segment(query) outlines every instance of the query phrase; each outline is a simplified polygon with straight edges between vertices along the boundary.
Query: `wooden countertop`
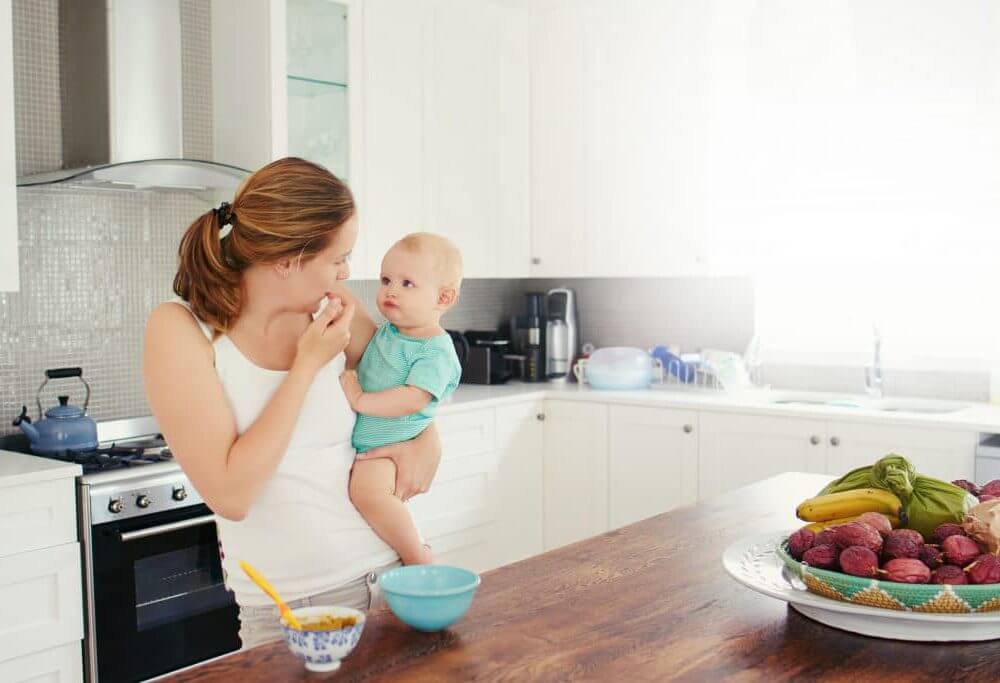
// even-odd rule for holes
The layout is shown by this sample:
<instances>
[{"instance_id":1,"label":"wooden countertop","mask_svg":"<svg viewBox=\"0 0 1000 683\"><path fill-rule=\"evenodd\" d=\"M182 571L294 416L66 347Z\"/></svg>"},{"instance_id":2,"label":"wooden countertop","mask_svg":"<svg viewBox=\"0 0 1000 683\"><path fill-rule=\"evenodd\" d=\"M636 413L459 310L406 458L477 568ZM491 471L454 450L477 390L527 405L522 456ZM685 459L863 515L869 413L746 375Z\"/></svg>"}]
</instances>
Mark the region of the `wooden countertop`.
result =
<instances>
[{"instance_id":1,"label":"wooden countertop","mask_svg":"<svg viewBox=\"0 0 1000 683\"><path fill-rule=\"evenodd\" d=\"M1000 680L1000 663L995 642L960 644L928 644L874 639L832 629L805 618L778 601L756 593L736 583L722 569L721 554L730 543L748 534L798 527L793 514L795 503L819 490L831 477L790 473L487 573L467 616L448 631L435 634L419 633L400 623L387 609L373 612L357 649L332 674L310 674L280 641L225 657L168 678L172 681L205 681L382 680L430 681L503 680L519 681L583 679L616 681L797 680L988 681Z\"/></svg>"}]
</instances>

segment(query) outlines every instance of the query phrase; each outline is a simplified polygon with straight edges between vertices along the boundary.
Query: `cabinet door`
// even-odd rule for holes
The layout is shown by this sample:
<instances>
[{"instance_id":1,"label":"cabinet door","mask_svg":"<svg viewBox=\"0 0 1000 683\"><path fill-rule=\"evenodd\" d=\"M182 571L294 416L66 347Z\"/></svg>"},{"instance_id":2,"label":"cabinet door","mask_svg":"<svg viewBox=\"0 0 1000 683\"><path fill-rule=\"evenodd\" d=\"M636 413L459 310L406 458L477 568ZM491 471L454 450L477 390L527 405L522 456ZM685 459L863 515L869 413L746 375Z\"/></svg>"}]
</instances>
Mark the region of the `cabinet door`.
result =
<instances>
[{"instance_id":1,"label":"cabinet door","mask_svg":"<svg viewBox=\"0 0 1000 683\"><path fill-rule=\"evenodd\" d=\"M544 488L544 539L545 551L605 532L608 528L608 409L607 405L584 402L554 400L545 403L543 474Z\"/></svg>"},{"instance_id":2,"label":"cabinet door","mask_svg":"<svg viewBox=\"0 0 1000 683\"><path fill-rule=\"evenodd\" d=\"M499 179L497 123L498 118L497 17L489 4L480 0L432 0L430 12L430 39L426 46L427 59L424 140L426 198L429 229L450 238L461 249L466 277L496 277L496 264L493 243L497 236L497 186Z\"/></svg>"},{"instance_id":3,"label":"cabinet door","mask_svg":"<svg viewBox=\"0 0 1000 683\"><path fill-rule=\"evenodd\" d=\"M674 507L693 503L697 500L698 482L698 414L693 411L638 407L611 406L609 418L609 519L611 528L617 528L662 513Z\"/></svg>"},{"instance_id":4,"label":"cabinet door","mask_svg":"<svg viewBox=\"0 0 1000 683\"><path fill-rule=\"evenodd\" d=\"M514 562L540 553L544 551L543 476L544 403L540 401L498 408L496 412L498 460L497 493L497 522L494 541L496 562L498 566Z\"/></svg>"},{"instance_id":5,"label":"cabinet door","mask_svg":"<svg viewBox=\"0 0 1000 683\"><path fill-rule=\"evenodd\" d=\"M10 0L0 0L0 291L17 291L19 287L18 264L18 227L16 203L15 136L13 93L12 5Z\"/></svg>"},{"instance_id":6,"label":"cabinet door","mask_svg":"<svg viewBox=\"0 0 1000 683\"><path fill-rule=\"evenodd\" d=\"M407 233L433 228L425 223L424 188L425 178L424 155L424 61L429 3L422 0L366 0L363 11L365 79L364 126L364 195L361 201L360 219L367 257L361 267L364 272L377 277L382 257L390 245Z\"/></svg>"},{"instance_id":7,"label":"cabinet door","mask_svg":"<svg viewBox=\"0 0 1000 683\"><path fill-rule=\"evenodd\" d=\"M700 414L699 461L699 498L706 498L788 471L826 473L825 422L806 419L704 412Z\"/></svg>"},{"instance_id":8,"label":"cabinet door","mask_svg":"<svg viewBox=\"0 0 1000 683\"><path fill-rule=\"evenodd\" d=\"M580 276L589 274L591 248L586 233L586 168L585 147L584 26L579 7L564 4L533 13L531 32L531 204L532 276Z\"/></svg>"},{"instance_id":9,"label":"cabinet door","mask_svg":"<svg viewBox=\"0 0 1000 683\"><path fill-rule=\"evenodd\" d=\"M977 434L972 432L958 432L908 426L839 422L829 422L828 426L827 473L839 476L853 469L871 464L889 453L895 453L906 457L920 473L947 481L958 479L973 480Z\"/></svg>"},{"instance_id":10,"label":"cabinet door","mask_svg":"<svg viewBox=\"0 0 1000 683\"><path fill-rule=\"evenodd\" d=\"M74 641L55 648L34 652L0 662L0 680L10 683L81 683L83 679L82 649L79 641Z\"/></svg>"}]
</instances>

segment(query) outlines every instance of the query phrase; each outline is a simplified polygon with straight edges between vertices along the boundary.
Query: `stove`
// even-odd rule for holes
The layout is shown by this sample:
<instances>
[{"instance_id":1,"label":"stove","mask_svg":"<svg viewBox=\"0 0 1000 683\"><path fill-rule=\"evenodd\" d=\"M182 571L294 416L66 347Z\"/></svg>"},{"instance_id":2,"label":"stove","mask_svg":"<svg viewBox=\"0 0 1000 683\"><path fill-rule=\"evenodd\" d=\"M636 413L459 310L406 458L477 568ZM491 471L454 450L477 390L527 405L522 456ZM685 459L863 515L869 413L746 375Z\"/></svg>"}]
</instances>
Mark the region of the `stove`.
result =
<instances>
[{"instance_id":1,"label":"stove","mask_svg":"<svg viewBox=\"0 0 1000 683\"><path fill-rule=\"evenodd\" d=\"M98 448L85 451L67 451L54 455L34 455L82 465L83 473L77 480L77 505L85 591L85 675L87 680L140 681L239 649L237 607L224 583L214 515L182 471L151 416L98 422ZM0 438L0 449L31 453L27 437L17 434Z\"/></svg>"}]
</instances>

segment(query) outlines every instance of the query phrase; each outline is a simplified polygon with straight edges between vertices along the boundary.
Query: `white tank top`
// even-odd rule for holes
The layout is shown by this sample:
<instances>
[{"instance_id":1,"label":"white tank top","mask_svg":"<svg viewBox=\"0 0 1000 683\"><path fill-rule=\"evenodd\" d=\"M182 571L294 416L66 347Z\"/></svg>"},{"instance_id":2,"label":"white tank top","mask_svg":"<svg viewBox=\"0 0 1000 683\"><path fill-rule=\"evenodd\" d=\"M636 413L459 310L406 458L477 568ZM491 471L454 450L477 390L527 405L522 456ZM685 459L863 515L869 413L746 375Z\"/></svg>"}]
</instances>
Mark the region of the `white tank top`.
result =
<instances>
[{"instance_id":1,"label":"white tank top","mask_svg":"<svg viewBox=\"0 0 1000 683\"><path fill-rule=\"evenodd\" d=\"M368 571L398 559L396 553L376 535L350 501L348 490L350 471L355 455L350 441L355 418L338 380L345 367L345 355L341 353L320 370L308 391L287 450L278 467L242 521L236 522L217 517L226 580L241 605L255 606L271 604L269 598L248 579L237 563L242 559L252 564L271 582L286 601L325 592L363 576ZM265 369L250 362L225 334L213 341L216 370L235 417L239 435L245 432L254 422L288 373ZM211 341L213 331L195 316L196 321ZM188 303L178 299L173 301L192 311Z\"/></svg>"}]
</instances>

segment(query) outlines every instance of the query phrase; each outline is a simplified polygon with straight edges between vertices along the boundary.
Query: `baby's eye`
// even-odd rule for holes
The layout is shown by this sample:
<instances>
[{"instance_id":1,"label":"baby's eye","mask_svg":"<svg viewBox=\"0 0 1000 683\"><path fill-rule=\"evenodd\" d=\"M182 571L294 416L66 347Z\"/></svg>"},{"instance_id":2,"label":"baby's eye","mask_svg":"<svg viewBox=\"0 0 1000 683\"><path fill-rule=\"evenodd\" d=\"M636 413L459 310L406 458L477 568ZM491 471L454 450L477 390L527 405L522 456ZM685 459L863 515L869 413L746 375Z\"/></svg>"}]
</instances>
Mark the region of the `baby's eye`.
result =
<instances>
[{"instance_id":1,"label":"baby's eye","mask_svg":"<svg viewBox=\"0 0 1000 683\"><path fill-rule=\"evenodd\" d=\"M388 277L383 276L382 278L381 276L381 284L385 286L387 286L388 285L390 281Z\"/></svg>"},{"instance_id":2,"label":"baby's eye","mask_svg":"<svg viewBox=\"0 0 1000 683\"><path fill-rule=\"evenodd\" d=\"M415 285L416 284L409 280L403 280L402 284L404 288L411 288L415 286Z\"/></svg>"}]
</instances>

